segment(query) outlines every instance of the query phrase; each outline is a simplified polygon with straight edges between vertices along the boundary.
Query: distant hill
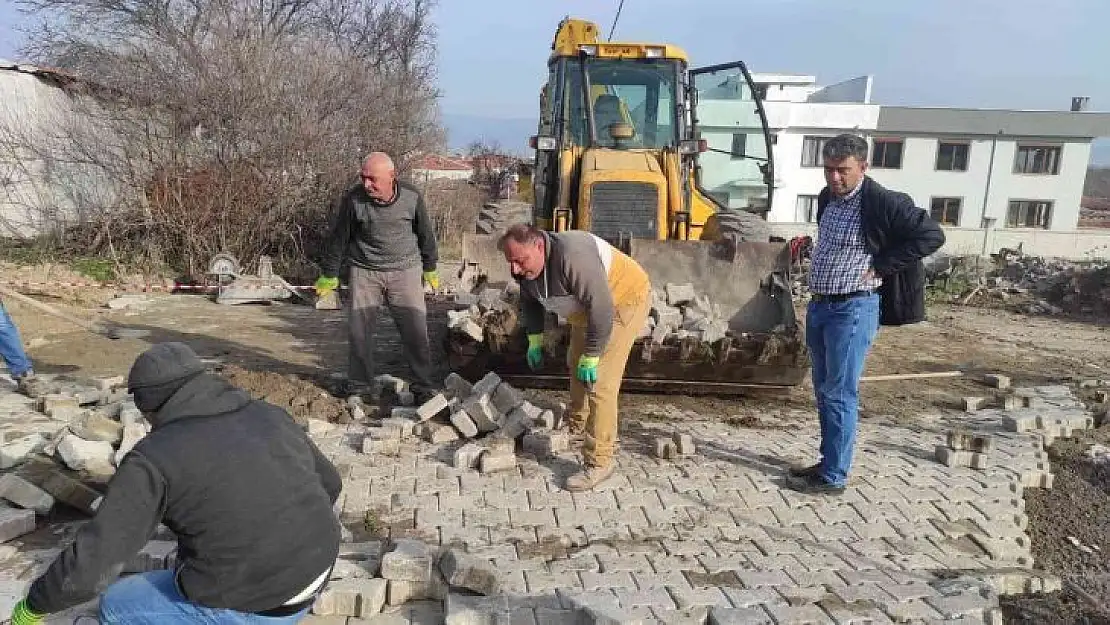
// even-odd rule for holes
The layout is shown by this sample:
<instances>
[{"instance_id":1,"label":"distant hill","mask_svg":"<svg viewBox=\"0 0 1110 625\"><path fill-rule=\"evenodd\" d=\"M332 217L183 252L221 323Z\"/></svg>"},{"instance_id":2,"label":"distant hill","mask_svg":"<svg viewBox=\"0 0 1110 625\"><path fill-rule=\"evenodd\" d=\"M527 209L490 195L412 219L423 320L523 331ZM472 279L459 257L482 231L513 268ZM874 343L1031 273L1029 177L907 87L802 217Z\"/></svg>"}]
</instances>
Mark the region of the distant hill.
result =
<instances>
[{"instance_id":1,"label":"distant hill","mask_svg":"<svg viewBox=\"0 0 1110 625\"><path fill-rule=\"evenodd\" d=\"M1110 199L1110 167L1092 167L1088 169L1084 187L1083 193L1084 197Z\"/></svg>"},{"instance_id":2,"label":"distant hill","mask_svg":"<svg viewBox=\"0 0 1110 625\"><path fill-rule=\"evenodd\" d=\"M1110 167L1110 140L1106 139L1101 139L1093 141L1091 151L1090 162L1093 167Z\"/></svg>"},{"instance_id":3,"label":"distant hill","mask_svg":"<svg viewBox=\"0 0 1110 625\"><path fill-rule=\"evenodd\" d=\"M445 114L441 117L448 131L448 146L451 150L464 151L473 141L482 141L488 145L497 143L504 152L520 155L528 155L532 152L528 146L528 140L537 130L537 121L533 119L519 118L498 118L473 115Z\"/></svg>"}]
</instances>

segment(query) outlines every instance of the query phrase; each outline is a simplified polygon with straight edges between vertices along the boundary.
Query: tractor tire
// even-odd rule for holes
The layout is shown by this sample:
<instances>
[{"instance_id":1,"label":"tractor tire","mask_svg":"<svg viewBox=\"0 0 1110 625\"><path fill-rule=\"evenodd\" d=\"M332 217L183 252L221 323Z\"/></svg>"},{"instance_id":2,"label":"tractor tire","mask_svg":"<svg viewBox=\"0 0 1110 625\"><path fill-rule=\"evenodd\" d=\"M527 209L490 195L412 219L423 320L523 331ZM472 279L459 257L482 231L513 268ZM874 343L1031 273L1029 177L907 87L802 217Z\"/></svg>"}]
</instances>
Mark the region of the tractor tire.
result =
<instances>
[{"instance_id":1,"label":"tractor tire","mask_svg":"<svg viewBox=\"0 0 1110 625\"><path fill-rule=\"evenodd\" d=\"M479 212L475 228L476 234L485 235L492 235L499 234L511 225L519 223L532 223L532 206L528 203L516 201L500 201L485 204Z\"/></svg>"},{"instance_id":2,"label":"tractor tire","mask_svg":"<svg viewBox=\"0 0 1110 625\"><path fill-rule=\"evenodd\" d=\"M771 233L768 222L759 215L743 210L725 210L716 213L708 219L702 234L702 240L731 239L737 242L770 242Z\"/></svg>"}]
</instances>

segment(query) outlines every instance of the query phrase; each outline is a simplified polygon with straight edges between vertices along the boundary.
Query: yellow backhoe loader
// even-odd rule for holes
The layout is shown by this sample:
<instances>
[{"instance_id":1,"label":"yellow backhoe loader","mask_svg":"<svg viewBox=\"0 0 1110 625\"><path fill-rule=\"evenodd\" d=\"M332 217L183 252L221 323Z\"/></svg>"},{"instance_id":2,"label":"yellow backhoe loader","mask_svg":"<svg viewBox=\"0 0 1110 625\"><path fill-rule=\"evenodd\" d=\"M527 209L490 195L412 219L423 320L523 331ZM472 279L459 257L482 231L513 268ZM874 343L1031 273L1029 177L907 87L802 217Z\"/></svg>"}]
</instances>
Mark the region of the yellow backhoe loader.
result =
<instances>
[{"instance_id":1,"label":"yellow backhoe loader","mask_svg":"<svg viewBox=\"0 0 1110 625\"><path fill-rule=\"evenodd\" d=\"M772 143L760 91L742 62L690 70L684 50L670 44L601 42L596 24L567 17L557 27L548 64L548 80L541 90L538 134L531 139L535 160L520 175L529 202L498 202L485 205L472 234L464 237L462 278L477 290L513 283L506 263L496 248L496 239L508 224L526 222L554 232L580 228L600 236L632 256L646 269L658 293L670 285L692 284L702 303L721 310L728 329L709 340L699 330L679 331L668 337L646 335L636 342L626 372L624 388L696 387L711 392L743 391L754 386L790 387L804 379L809 359L792 304L789 245L771 240L765 218L773 195ZM531 372L524 362L525 341L512 313L487 325L481 341L463 332L449 332L448 353L453 370L480 377L488 369L523 386L565 385L565 333L551 332L544 368ZM714 193L706 191L699 159L716 158ZM715 110L714 126L701 128L698 116L699 95Z\"/></svg>"}]
</instances>

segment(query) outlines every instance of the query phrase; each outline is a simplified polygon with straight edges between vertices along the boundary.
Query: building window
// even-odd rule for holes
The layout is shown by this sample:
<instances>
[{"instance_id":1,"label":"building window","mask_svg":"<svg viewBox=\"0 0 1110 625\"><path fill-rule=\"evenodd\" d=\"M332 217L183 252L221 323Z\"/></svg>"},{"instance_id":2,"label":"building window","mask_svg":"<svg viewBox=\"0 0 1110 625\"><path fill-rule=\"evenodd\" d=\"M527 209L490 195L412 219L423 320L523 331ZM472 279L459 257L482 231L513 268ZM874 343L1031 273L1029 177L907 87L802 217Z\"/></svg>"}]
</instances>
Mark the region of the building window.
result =
<instances>
[{"instance_id":1,"label":"building window","mask_svg":"<svg viewBox=\"0 0 1110 625\"><path fill-rule=\"evenodd\" d=\"M823 159L821 155L822 150L825 144L830 138L826 137L804 136L803 140L801 164L802 167L823 167Z\"/></svg>"},{"instance_id":2,"label":"building window","mask_svg":"<svg viewBox=\"0 0 1110 625\"><path fill-rule=\"evenodd\" d=\"M1058 146L1028 146L1018 145L1014 167L1014 173L1027 174L1042 174L1055 175L1059 173L1060 162L1062 147Z\"/></svg>"},{"instance_id":3,"label":"building window","mask_svg":"<svg viewBox=\"0 0 1110 625\"><path fill-rule=\"evenodd\" d=\"M747 134L741 133L735 133L732 135L731 156L731 160L742 160L745 154L746 140Z\"/></svg>"},{"instance_id":4,"label":"building window","mask_svg":"<svg viewBox=\"0 0 1110 625\"><path fill-rule=\"evenodd\" d=\"M962 198L946 197L935 197L931 199L930 214L934 220L943 225L958 226L960 221L960 215L962 204Z\"/></svg>"},{"instance_id":5,"label":"building window","mask_svg":"<svg viewBox=\"0 0 1110 625\"><path fill-rule=\"evenodd\" d=\"M872 153L871 166L877 168L900 169L902 164L903 142L901 139L875 139Z\"/></svg>"},{"instance_id":6,"label":"building window","mask_svg":"<svg viewBox=\"0 0 1110 625\"><path fill-rule=\"evenodd\" d=\"M1050 224L1053 202L1033 200L1016 200L1010 202L1006 222L1006 228L1037 228L1048 229Z\"/></svg>"},{"instance_id":7,"label":"building window","mask_svg":"<svg viewBox=\"0 0 1110 625\"><path fill-rule=\"evenodd\" d=\"M816 221L818 202L818 196L814 195L798 195L796 203L796 216L795 221L798 223L813 223Z\"/></svg>"},{"instance_id":8,"label":"building window","mask_svg":"<svg viewBox=\"0 0 1110 625\"><path fill-rule=\"evenodd\" d=\"M939 142L937 151L936 164L935 168L939 171L967 171L968 167L969 143Z\"/></svg>"}]
</instances>

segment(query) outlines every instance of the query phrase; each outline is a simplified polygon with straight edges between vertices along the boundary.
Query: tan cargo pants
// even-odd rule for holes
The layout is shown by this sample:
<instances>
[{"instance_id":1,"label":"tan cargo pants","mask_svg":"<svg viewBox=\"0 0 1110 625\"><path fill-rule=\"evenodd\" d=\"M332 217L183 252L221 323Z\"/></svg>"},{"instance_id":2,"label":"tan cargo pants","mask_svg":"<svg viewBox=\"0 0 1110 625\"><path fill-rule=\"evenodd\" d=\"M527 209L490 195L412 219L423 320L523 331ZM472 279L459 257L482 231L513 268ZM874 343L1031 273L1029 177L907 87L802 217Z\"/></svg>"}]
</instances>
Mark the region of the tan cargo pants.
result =
<instances>
[{"instance_id":1,"label":"tan cargo pants","mask_svg":"<svg viewBox=\"0 0 1110 625\"><path fill-rule=\"evenodd\" d=\"M577 362L584 349L586 325L572 325L568 365L571 377L570 390L571 404L567 413L572 430L585 431L586 437L583 454L586 466L608 467L616 454L616 443L618 428L618 398L626 364L633 344L643 328L650 309L650 296L615 309L612 332L600 358L596 380L591 391L576 376Z\"/></svg>"}]
</instances>

